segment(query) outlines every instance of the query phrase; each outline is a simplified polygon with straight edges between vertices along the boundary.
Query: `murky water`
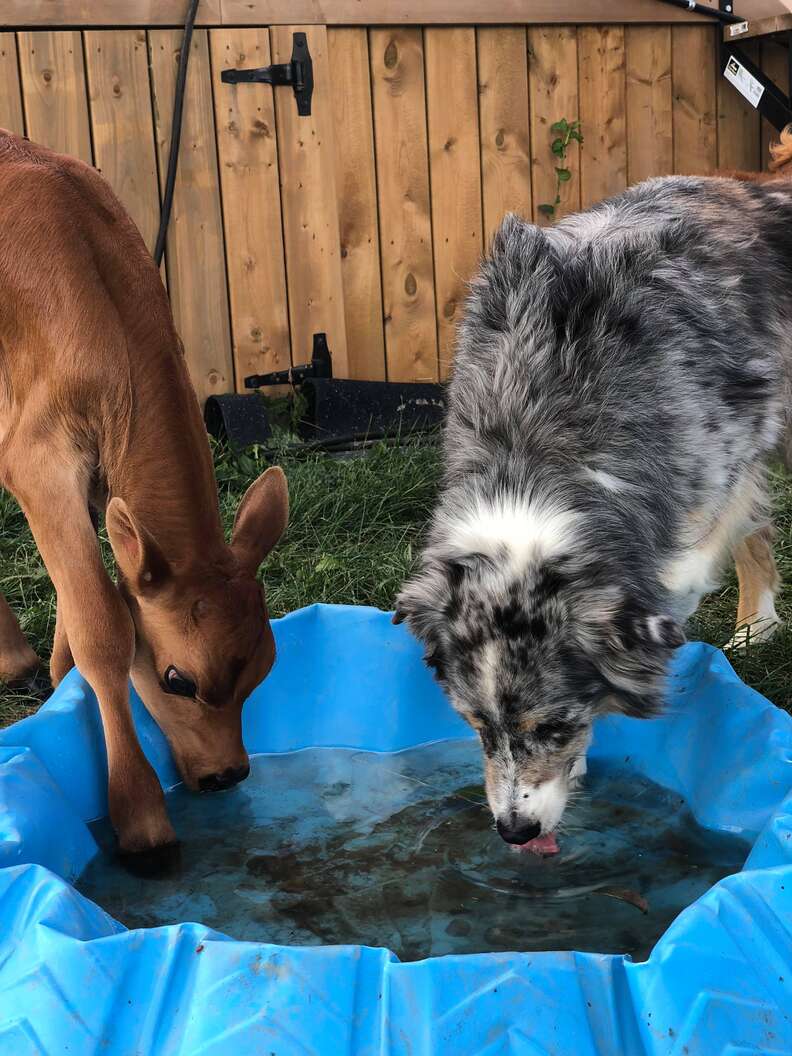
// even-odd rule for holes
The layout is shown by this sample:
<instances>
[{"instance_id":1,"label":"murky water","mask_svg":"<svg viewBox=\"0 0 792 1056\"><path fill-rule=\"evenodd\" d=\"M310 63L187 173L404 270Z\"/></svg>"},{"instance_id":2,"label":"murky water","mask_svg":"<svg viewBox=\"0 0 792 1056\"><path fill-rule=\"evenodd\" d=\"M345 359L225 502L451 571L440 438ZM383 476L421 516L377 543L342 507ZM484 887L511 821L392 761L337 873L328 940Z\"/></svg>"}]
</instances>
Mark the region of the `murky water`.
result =
<instances>
[{"instance_id":1,"label":"murky water","mask_svg":"<svg viewBox=\"0 0 792 1056\"><path fill-rule=\"evenodd\" d=\"M674 917L718 879L740 868L749 850L743 842L698 828L679 797L632 775L593 772L565 817L558 856L544 859L510 850L497 836L482 796L480 751L472 741L452 741L391 755L322 749L253 758L250 779L230 793L196 796L179 789L168 796L171 817L183 841L181 871L167 878L142 880L126 874L107 853L94 860L76 886L130 928L197 920L239 939L289 944L357 943L391 948L405 961L444 954L488 951L569 949L629 953L642 960ZM96 825L96 836L107 847L112 837L107 822Z\"/></svg>"}]
</instances>

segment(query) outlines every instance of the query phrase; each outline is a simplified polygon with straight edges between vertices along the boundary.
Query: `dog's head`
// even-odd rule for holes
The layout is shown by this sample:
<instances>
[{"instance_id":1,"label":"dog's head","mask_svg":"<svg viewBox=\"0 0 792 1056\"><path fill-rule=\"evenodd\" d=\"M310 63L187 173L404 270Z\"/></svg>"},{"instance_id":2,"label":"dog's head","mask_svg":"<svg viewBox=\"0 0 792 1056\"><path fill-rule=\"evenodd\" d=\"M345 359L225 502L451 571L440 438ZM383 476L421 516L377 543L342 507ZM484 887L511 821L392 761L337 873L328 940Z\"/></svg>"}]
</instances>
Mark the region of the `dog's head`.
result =
<instances>
[{"instance_id":1,"label":"dog's head","mask_svg":"<svg viewBox=\"0 0 792 1056\"><path fill-rule=\"evenodd\" d=\"M132 671L134 686L167 738L185 784L194 791L215 791L230 787L248 775L249 767L241 730L242 703L266 676L274 663L275 649L263 588L256 580L257 568L281 536L288 520L288 489L281 469L269 469L248 489L238 509L230 546L210 555L192 555L178 563L165 557L158 543L118 497L108 503L106 524L120 575L118 580L135 625L136 647Z\"/></svg>"},{"instance_id":2,"label":"dog's head","mask_svg":"<svg viewBox=\"0 0 792 1056\"><path fill-rule=\"evenodd\" d=\"M685 639L672 617L650 610L604 579L602 568L583 569L564 555L532 558L517 568L507 547L487 552L441 558L436 548L427 552L422 570L406 584L397 601L395 621L405 620L426 648L425 657L459 713L478 731L484 752L487 798L501 835L508 843L524 844L538 836L553 833L563 814L571 786L582 771L594 717L610 710L647 718L659 710L665 673L672 649Z\"/></svg>"}]
</instances>

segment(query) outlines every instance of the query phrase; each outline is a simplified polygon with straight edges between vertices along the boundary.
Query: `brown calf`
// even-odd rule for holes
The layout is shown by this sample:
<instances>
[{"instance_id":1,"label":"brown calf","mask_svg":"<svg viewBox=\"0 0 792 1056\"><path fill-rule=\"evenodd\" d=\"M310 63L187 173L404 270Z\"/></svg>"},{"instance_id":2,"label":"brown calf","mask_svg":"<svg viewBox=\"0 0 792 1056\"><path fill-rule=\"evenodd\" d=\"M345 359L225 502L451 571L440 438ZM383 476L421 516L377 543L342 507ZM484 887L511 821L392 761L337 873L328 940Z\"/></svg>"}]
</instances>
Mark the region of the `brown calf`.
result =
<instances>
[{"instance_id":1,"label":"brown calf","mask_svg":"<svg viewBox=\"0 0 792 1056\"><path fill-rule=\"evenodd\" d=\"M57 593L57 616L51 674L55 685L75 663L97 694L107 747L109 809L122 852L142 866L176 841L158 780L141 751L129 713L128 677L167 737L185 784L194 791L226 788L248 775L248 761L241 737L242 701L271 669L275 651L262 589L255 578L259 565L284 531L288 514L287 482L279 469L269 469L249 488L237 511L231 546L224 539L207 437L160 276L133 223L104 180L91 167L0 131L0 485L13 492L26 516ZM0 680L21 677L38 663L5 600L0 596ZM103 510L119 574L116 587L103 568L90 510Z\"/></svg>"}]
</instances>

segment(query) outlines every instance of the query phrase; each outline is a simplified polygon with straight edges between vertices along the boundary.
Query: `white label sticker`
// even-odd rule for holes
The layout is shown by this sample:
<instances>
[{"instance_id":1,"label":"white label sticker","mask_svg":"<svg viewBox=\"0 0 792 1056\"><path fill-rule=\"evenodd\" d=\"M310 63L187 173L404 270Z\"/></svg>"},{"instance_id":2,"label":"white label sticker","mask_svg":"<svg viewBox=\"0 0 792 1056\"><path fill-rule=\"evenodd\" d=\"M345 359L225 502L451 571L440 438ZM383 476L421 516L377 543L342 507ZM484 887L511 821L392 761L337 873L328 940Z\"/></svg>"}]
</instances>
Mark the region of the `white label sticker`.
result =
<instances>
[{"instance_id":1,"label":"white label sticker","mask_svg":"<svg viewBox=\"0 0 792 1056\"><path fill-rule=\"evenodd\" d=\"M724 71L725 78L756 108L764 92L764 87L735 57L730 57Z\"/></svg>"},{"instance_id":2,"label":"white label sticker","mask_svg":"<svg viewBox=\"0 0 792 1056\"><path fill-rule=\"evenodd\" d=\"M734 37L742 35L748 32L749 24L746 20L729 26L729 32L731 37Z\"/></svg>"}]
</instances>

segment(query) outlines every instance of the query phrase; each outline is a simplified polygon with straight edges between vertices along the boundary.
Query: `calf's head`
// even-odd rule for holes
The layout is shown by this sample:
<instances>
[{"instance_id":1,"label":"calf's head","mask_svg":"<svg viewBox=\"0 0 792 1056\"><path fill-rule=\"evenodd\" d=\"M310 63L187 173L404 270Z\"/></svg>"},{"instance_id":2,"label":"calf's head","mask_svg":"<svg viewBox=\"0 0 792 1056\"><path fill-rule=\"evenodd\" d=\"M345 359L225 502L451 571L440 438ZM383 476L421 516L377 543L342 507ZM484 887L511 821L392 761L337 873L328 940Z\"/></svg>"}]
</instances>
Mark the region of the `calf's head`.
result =
<instances>
[{"instance_id":1,"label":"calf's head","mask_svg":"<svg viewBox=\"0 0 792 1056\"><path fill-rule=\"evenodd\" d=\"M105 521L119 571L119 583L135 624L136 650L131 674L136 690L166 736L185 784L193 791L218 791L244 780L250 769L242 738L241 718L243 701L270 671L276 654L269 622L264 590L255 577L259 566L283 533L288 519L288 493L285 476L279 468L267 470L248 490L238 507L230 547L216 539L207 543L207 553L166 557L159 543L135 517L120 497L109 502Z\"/></svg>"}]
</instances>

